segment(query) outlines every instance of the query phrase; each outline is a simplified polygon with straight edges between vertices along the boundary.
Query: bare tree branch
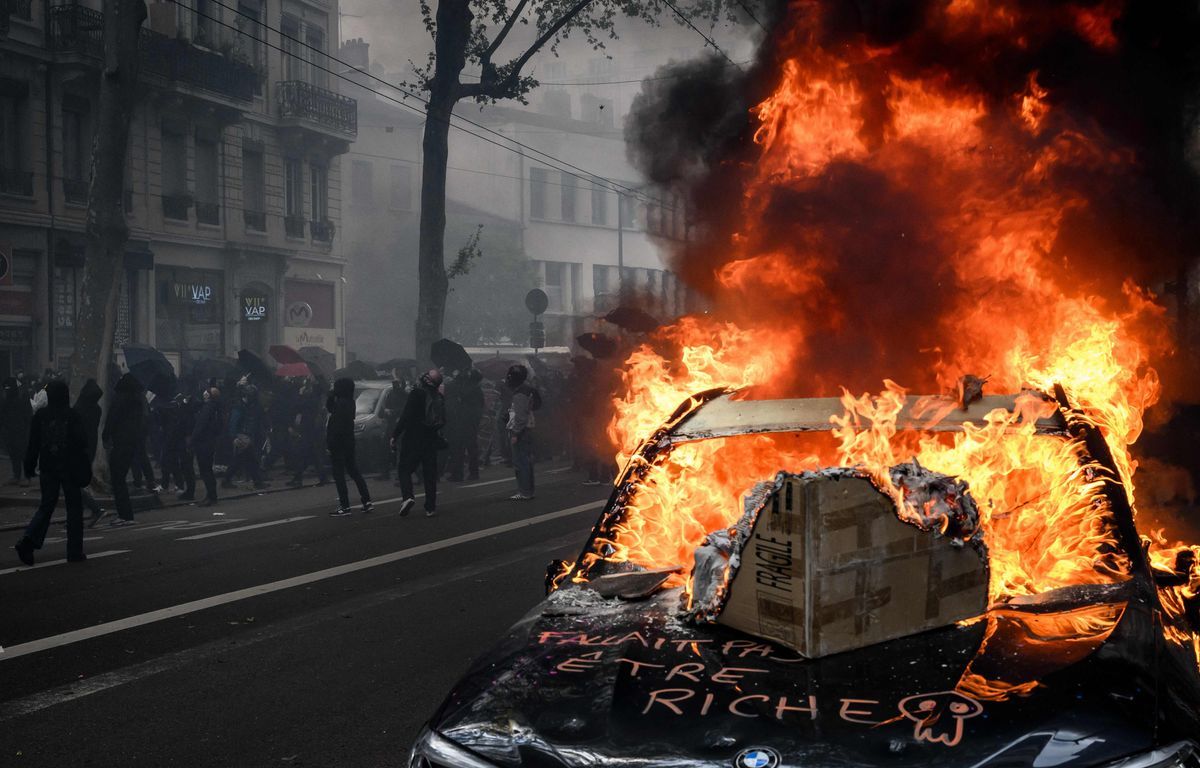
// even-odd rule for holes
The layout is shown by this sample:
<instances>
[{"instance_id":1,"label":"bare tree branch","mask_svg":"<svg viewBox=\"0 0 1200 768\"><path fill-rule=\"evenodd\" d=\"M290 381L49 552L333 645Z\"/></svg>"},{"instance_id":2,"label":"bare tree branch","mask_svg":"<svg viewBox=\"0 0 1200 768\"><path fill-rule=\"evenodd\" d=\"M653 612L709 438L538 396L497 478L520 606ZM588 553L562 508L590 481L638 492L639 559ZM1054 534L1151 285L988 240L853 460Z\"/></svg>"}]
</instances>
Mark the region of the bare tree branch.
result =
<instances>
[{"instance_id":1,"label":"bare tree branch","mask_svg":"<svg viewBox=\"0 0 1200 768\"><path fill-rule=\"evenodd\" d=\"M484 62L485 66L490 63L491 58L503 42L528 4L528 0L520 0L516 8L509 17L502 28L488 47L481 55L480 59Z\"/></svg>"}]
</instances>

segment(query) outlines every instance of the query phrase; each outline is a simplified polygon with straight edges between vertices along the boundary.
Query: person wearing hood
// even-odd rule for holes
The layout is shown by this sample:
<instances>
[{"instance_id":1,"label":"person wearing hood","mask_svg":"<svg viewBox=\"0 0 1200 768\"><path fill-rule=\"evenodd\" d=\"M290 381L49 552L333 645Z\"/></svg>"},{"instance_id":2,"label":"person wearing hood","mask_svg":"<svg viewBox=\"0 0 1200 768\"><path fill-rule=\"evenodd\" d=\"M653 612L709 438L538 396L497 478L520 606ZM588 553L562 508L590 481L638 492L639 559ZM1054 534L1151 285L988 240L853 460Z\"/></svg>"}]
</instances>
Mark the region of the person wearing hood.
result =
<instances>
[{"instance_id":1,"label":"person wearing hood","mask_svg":"<svg viewBox=\"0 0 1200 768\"><path fill-rule=\"evenodd\" d=\"M22 563L32 566L34 562L34 551L42 547L60 492L65 498L67 517L67 561L78 562L86 559L83 549L82 501L80 488L91 482L91 465L87 455L87 442L80 414L70 408L68 385L60 379L47 384L47 404L36 413L31 422L29 440L24 458L25 475L32 477L36 471L39 475L41 495L39 506L15 548Z\"/></svg>"},{"instance_id":2,"label":"person wearing hood","mask_svg":"<svg viewBox=\"0 0 1200 768\"><path fill-rule=\"evenodd\" d=\"M329 414L326 429L326 442L330 455L333 475L338 496L339 506L330 516L345 516L351 514L346 479L347 474L354 480L361 499L363 513L367 513L373 510L368 488L356 464L354 421L356 408L353 379L341 378L335 381L333 388L326 401L326 409Z\"/></svg>"},{"instance_id":3,"label":"person wearing hood","mask_svg":"<svg viewBox=\"0 0 1200 768\"><path fill-rule=\"evenodd\" d=\"M205 487L205 499L200 502L198 506L211 506L217 503L217 484L213 468L214 458L218 440L223 432L223 414L220 400L221 394L220 389L214 386L204 391L202 397L203 403L195 416L191 432L187 442L188 447L195 457L200 476Z\"/></svg>"},{"instance_id":4,"label":"person wearing hood","mask_svg":"<svg viewBox=\"0 0 1200 768\"><path fill-rule=\"evenodd\" d=\"M86 447L89 465L93 463L98 449L100 425L102 410L99 404L104 392L93 379L88 379L81 389L73 408L80 418L86 441ZM81 488L82 502L92 512L88 527L94 527L107 513L96 500L87 486Z\"/></svg>"},{"instance_id":5,"label":"person wearing hood","mask_svg":"<svg viewBox=\"0 0 1200 768\"><path fill-rule=\"evenodd\" d=\"M398 478L401 485L402 502L399 511L400 516L407 515L415 504L412 475L419 465L422 469L425 493L424 508L428 517L436 513L438 470L437 454L446 444L441 432L446 423L444 396L441 391L444 376L436 369L432 369L421 377L419 386L410 393L392 436L392 447L398 447Z\"/></svg>"},{"instance_id":6,"label":"person wearing hood","mask_svg":"<svg viewBox=\"0 0 1200 768\"><path fill-rule=\"evenodd\" d=\"M269 487L262 477L259 460L265 437L263 409L259 400L257 387L247 382L239 386L240 399L231 408L228 425L228 435L233 440L234 455L228 467L221 487L233 489L235 476L241 469L257 491Z\"/></svg>"},{"instance_id":7,"label":"person wearing hood","mask_svg":"<svg viewBox=\"0 0 1200 768\"><path fill-rule=\"evenodd\" d=\"M0 431L11 462L13 476L8 484L28 485L28 480L22 473L23 458L26 450L33 411L30 400L18 379L10 377L3 383L3 396L0 400Z\"/></svg>"},{"instance_id":8,"label":"person wearing hood","mask_svg":"<svg viewBox=\"0 0 1200 768\"><path fill-rule=\"evenodd\" d=\"M113 521L114 526L132 525L135 521L126 478L132 466L136 451L142 443L146 430L146 406L141 385L132 374L126 373L118 380L106 415L102 436L103 443L108 453L111 485L118 519Z\"/></svg>"},{"instance_id":9,"label":"person wearing hood","mask_svg":"<svg viewBox=\"0 0 1200 768\"><path fill-rule=\"evenodd\" d=\"M509 438L514 470L519 491L509 498L513 500L530 500L534 498L534 473L533 432L536 422L535 412L541 405L540 393L527 381L529 371L524 365L514 364L507 372L503 382L512 393L506 426Z\"/></svg>"}]
</instances>

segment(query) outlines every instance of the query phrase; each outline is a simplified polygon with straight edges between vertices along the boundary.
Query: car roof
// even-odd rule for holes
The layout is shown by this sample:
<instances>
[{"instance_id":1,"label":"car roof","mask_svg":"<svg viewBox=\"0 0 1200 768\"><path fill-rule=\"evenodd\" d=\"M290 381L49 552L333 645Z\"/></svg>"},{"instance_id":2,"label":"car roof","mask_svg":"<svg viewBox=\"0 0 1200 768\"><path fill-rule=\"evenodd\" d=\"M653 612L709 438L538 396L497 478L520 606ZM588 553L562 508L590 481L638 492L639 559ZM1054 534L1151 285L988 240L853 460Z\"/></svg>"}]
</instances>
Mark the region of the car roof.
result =
<instances>
[{"instance_id":1,"label":"car roof","mask_svg":"<svg viewBox=\"0 0 1200 768\"><path fill-rule=\"evenodd\" d=\"M843 415L846 411L840 398L776 399L766 400L747 399L745 389L722 394L699 405L670 429L668 438L674 444L729 436L787 432L806 432L829 431L836 428L830 417ZM908 396L897 420L899 429L930 431L961 431L966 423L983 424L987 415L997 408L1015 412L1018 394L984 396L963 409L955 398L934 396ZM1037 433L1052 435L1067 435L1067 424L1057 408L1052 415L1038 420L1036 426Z\"/></svg>"},{"instance_id":2,"label":"car roof","mask_svg":"<svg viewBox=\"0 0 1200 768\"><path fill-rule=\"evenodd\" d=\"M354 383L356 390L373 389L386 389L391 387L392 382L389 380L355 380Z\"/></svg>"}]
</instances>

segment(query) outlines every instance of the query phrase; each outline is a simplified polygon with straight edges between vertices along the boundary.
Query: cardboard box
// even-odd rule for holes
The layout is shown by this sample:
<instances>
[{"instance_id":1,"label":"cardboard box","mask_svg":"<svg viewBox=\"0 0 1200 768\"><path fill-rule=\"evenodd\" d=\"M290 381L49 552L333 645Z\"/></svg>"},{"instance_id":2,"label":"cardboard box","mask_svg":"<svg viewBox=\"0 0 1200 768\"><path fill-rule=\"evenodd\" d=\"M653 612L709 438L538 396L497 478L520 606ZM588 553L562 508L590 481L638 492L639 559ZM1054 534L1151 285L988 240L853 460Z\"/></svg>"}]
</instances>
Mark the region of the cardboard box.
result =
<instances>
[{"instance_id":1,"label":"cardboard box","mask_svg":"<svg viewBox=\"0 0 1200 768\"><path fill-rule=\"evenodd\" d=\"M718 622L783 645L809 657L821 657L942 626L982 614L987 608L988 566L982 551L900 521L891 500L860 476L810 474L785 476L761 507L742 550Z\"/></svg>"}]
</instances>

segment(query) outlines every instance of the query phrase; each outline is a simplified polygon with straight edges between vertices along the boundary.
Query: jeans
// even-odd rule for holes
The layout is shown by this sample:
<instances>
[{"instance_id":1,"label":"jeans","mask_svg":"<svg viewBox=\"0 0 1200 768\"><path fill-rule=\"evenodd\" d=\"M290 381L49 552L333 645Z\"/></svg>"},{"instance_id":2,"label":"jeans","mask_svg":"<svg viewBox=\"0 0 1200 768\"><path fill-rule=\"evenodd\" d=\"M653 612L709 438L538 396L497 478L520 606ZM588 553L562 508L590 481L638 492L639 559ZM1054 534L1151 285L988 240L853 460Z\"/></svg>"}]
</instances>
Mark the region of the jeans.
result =
<instances>
[{"instance_id":1,"label":"jeans","mask_svg":"<svg viewBox=\"0 0 1200 768\"><path fill-rule=\"evenodd\" d=\"M355 445L353 441L345 445L330 446L330 453L333 475L339 502L339 509L349 509L349 498L346 480L347 474L355 483L361 500L364 504L370 501L369 490L356 464Z\"/></svg>"},{"instance_id":2,"label":"jeans","mask_svg":"<svg viewBox=\"0 0 1200 768\"><path fill-rule=\"evenodd\" d=\"M83 554L82 498L80 488L66 478L65 474L53 469L42 468L39 475L41 495L40 504L25 531L24 537L30 541L36 550L42 547L61 490L65 498L67 515L67 557L77 557Z\"/></svg>"},{"instance_id":3,"label":"jeans","mask_svg":"<svg viewBox=\"0 0 1200 768\"><path fill-rule=\"evenodd\" d=\"M398 463L398 478L401 488L401 496L405 499L414 498L412 475L419 465L422 470L425 495L424 505L425 511L436 511L438 471L438 451L434 445L406 449L402 447Z\"/></svg>"},{"instance_id":4,"label":"jeans","mask_svg":"<svg viewBox=\"0 0 1200 768\"><path fill-rule=\"evenodd\" d=\"M512 459L519 492L524 496L534 496L533 438L531 430L527 429L515 435L516 441L511 444Z\"/></svg>"},{"instance_id":5,"label":"jeans","mask_svg":"<svg viewBox=\"0 0 1200 768\"><path fill-rule=\"evenodd\" d=\"M115 447L109 451L109 458L110 478L116 511L120 518L126 520L133 520L134 518L126 477L133 463L135 454L134 447Z\"/></svg>"},{"instance_id":6,"label":"jeans","mask_svg":"<svg viewBox=\"0 0 1200 768\"><path fill-rule=\"evenodd\" d=\"M259 452L253 443L240 452L236 451L228 467L225 479L227 485L232 483L239 470L244 470L246 477L257 486L263 484L263 479L258 462Z\"/></svg>"}]
</instances>

